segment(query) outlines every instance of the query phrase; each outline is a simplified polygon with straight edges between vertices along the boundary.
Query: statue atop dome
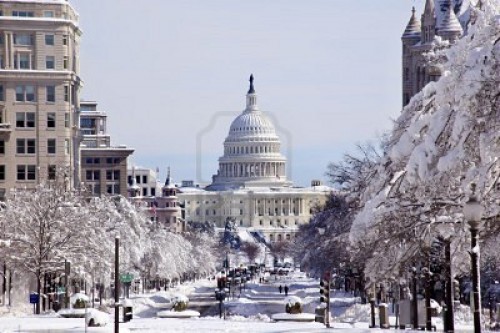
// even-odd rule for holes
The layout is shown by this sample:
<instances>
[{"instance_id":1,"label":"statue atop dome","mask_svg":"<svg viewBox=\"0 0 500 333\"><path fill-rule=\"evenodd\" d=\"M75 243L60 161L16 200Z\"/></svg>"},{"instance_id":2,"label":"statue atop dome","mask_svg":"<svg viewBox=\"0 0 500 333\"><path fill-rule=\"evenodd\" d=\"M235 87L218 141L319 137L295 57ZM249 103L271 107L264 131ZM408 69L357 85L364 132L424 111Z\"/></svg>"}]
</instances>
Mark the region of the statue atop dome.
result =
<instances>
[{"instance_id":1,"label":"statue atop dome","mask_svg":"<svg viewBox=\"0 0 500 333\"><path fill-rule=\"evenodd\" d=\"M250 87L248 93L249 94L253 94L255 93L254 84L253 85L254 79L253 74L251 74L250 77L249 82L250 80Z\"/></svg>"}]
</instances>

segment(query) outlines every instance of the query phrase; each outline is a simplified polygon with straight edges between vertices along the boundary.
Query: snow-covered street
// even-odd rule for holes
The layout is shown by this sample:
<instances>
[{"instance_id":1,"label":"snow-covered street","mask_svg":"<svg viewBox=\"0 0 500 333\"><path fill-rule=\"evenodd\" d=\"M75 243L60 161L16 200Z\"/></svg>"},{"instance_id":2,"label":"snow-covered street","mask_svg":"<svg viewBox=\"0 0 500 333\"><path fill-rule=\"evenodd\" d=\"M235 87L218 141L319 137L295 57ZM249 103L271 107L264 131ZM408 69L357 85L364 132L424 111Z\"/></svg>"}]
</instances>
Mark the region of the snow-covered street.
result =
<instances>
[{"instance_id":1,"label":"snow-covered street","mask_svg":"<svg viewBox=\"0 0 500 333\"><path fill-rule=\"evenodd\" d=\"M276 322L271 319L272 315L285 312L285 294L279 292L279 286L289 285L289 294L302 300L304 313L312 314L318 303L318 280L307 278L301 273L286 277L273 278L271 282L262 284L248 283L245 289L236 288L234 296L225 301L226 319L218 317L218 305L210 291L215 289L215 280L201 280L181 285L168 291L162 291L146 294L130 295L134 306L134 317L131 322L120 324L120 332L255 332L259 333L276 332L323 332L327 330L323 324L312 322ZM0 317L0 332L86 332L84 318L61 318L54 313L35 316L18 313ZM341 292L334 292L331 299L332 311L332 327L337 330L347 330L351 332L374 332L380 329L369 329L369 305L361 304L352 295ZM187 295L190 299L188 311L200 310L205 316L198 318L177 319L173 318L157 318L158 312L168 310L171 306L170 299L176 295ZM93 327L87 328L87 332L113 332L113 313L109 313L109 325L99 328ZM470 321L457 322L457 331L473 331ZM437 329L443 328L437 317ZM390 317L390 321L393 325L395 317Z\"/></svg>"}]
</instances>

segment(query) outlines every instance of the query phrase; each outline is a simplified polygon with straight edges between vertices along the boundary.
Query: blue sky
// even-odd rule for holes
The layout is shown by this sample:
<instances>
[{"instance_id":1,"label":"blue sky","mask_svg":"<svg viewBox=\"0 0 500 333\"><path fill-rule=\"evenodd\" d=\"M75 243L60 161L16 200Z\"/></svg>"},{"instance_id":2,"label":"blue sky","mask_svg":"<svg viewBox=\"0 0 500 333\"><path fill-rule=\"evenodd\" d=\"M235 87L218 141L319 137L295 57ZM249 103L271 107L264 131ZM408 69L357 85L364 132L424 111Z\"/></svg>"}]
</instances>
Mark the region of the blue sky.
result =
<instances>
[{"instance_id":1,"label":"blue sky","mask_svg":"<svg viewBox=\"0 0 500 333\"><path fill-rule=\"evenodd\" d=\"M222 153L222 145L232 119L244 109L249 74L253 72L261 110L270 113L283 139L283 152L288 155L290 176L297 185L308 185L311 179L323 179L328 162L339 160L344 152L352 152L356 143L373 139L391 128L392 120L401 112L401 53L400 38L414 5L421 14L424 0L343 1L331 0L180 0L176 1L154 0L69 0L80 15L80 22L83 32L81 47L81 75L85 83L82 93L82 99L99 101L100 109L108 112L108 128L114 144L125 144L136 149L131 162L137 165L160 169L163 179L167 166L171 166L175 180L190 179L207 182L217 169L217 159ZM211 130L204 132L212 122Z\"/></svg>"}]
</instances>

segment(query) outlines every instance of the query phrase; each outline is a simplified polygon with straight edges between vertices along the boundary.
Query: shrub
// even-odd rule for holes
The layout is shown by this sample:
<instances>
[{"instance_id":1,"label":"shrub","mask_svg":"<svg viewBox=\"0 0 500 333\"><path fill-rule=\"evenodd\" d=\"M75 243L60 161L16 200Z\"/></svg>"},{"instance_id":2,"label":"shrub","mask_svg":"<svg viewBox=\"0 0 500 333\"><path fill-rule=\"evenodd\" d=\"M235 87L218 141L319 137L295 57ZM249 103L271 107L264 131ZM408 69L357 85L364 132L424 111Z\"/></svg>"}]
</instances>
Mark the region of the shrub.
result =
<instances>
[{"instance_id":1,"label":"shrub","mask_svg":"<svg viewBox=\"0 0 500 333\"><path fill-rule=\"evenodd\" d=\"M188 306L188 303L185 301L179 300L181 301L176 301L174 304L174 310L178 312L186 310Z\"/></svg>"},{"instance_id":2,"label":"shrub","mask_svg":"<svg viewBox=\"0 0 500 333\"><path fill-rule=\"evenodd\" d=\"M73 306L73 308L78 309L82 309L86 307L85 301L83 299L79 298L79 300L78 298Z\"/></svg>"},{"instance_id":3,"label":"shrub","mask_svg":"<svg viewBox=\"0 0 500 333\"><path fill-rule=\"evenodd\" d=\"M302 313L302 307L301 303L297 302L293 303L287 303L286 306L286 312L290 314L298 314Z\"/></svg>"}]
</instances>

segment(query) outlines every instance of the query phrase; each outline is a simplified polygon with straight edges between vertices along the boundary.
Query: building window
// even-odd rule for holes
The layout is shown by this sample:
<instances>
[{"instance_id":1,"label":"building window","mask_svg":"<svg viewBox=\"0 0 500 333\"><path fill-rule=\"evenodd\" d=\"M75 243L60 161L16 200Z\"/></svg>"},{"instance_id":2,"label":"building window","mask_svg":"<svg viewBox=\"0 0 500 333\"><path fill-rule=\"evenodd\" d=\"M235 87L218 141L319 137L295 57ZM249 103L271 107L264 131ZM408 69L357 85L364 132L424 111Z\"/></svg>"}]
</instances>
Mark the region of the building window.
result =
<instances>
[{"instance_id":1,"label":"building window","mask_svg":"<svg viewBox=\"0 0 500 333\"><path fill-rule=\"evenodd\" d=\"M30 54L16 54L14 58L15 69L31 69L31 63Z\"/></svg>"},{"instance_id":2,"label":"building window","mask_svg":"<svg viewBox=\"0 0 500 333\"><path fill-rule=\"evenodd\" d=\"M55 86L46 86L46 101L49 102L55 102Z\"/></svg>"},{"instance_id":3,"label":"building window","mask_svg":"<svg viewBox=\"0 0 500 333\"><path fill-rule=\"evenodd\" d=\"M69 139L65 139L65 151L66 155L69 155L70 153L70 143Z\"/></svg>"},{"instance_id":4,"label":"building window","mask_svg":"<svg viewBox=\"0 0 500 333\"><path fill-rule=\"evenodd\" d=\"M69 128L70 126L70 113L65 113L65 128Z\"/></svg>"},{"instance_id":5,"label":"building window","mask_svg":"<svg viewBox=\"0 0 500 333\"><path fill-rule=\"evenodd\" d=\"M106 192L109 194L119 194L120 192L119 190L120 188L118 184L109 184L105 187L107 188Z\"/></svg>"},{"instance_id":6,"label":"building window","mask_svg":"<svg viewBox=\"0 0 500 333\"><path fill-rule=\"evenodd\" d=\"M17 165L17 180L35 180L36 178L36 166L34 165Z\"/></svg>"},{"instance_id":7,"label":"building window","mask_svg":"<svg viewBox=\"0 0 500 333\"><path fill-rule=\"evenodd\" d=\"M151 188L150 189L151 196L156 196L156 191L154 190L157 190L153 187Z\"/></svg>"},{"instance_id":8,"label":"building window","mask_svg":"<svg viewBox=\"0 0 500 333\"><path fill-rule=\"evenodd\" d=\"M106 179L109 180L119 180L120 178L120 171L118 170L107 170L106 173Z\"/></svg>"},{"instance_id":9,"label":"building window","mask_svg":"<svg viewBox=\"0 0 500 333\"><path fill-rule=\"evenodd\" d=\"M34 12L30 11L13 11L12 14L12 16L19 17L34 17Z\"/></svg>"},{"instance_id":10,"label":"building window","mask_svg":"<svg viewBox=\"0 0 500 333\"><path fill-rule=\"evenodd\" d=\"M34 102L35 100L35 87L31 85L19 85L21 86L16 86L16 101L19 102Z\"/></svg>"},{"instance_id":11,"label":"building window","mask_svg":"<svg viewBox=\"0 0 500 333\"><path fill-rule=\"evenodd\" d=\"M3 85L0 85L0 101L4 101L4 90Z\"/></svg>"},{"instance_id":12,"label":"building window","mask_svg":"<svg viewBox=\"0 0 500 333\"><path fill-rule=\"evenodd\" d=\"M50 128L55 128L56 126L56 114L51 112L52 113L47 113L47 127Z\"/></svg>"},{"instance_id":13,"label":"building window","mask_svg":"<svg viewBox=\"0 0 500 333\"><path fill-rule=\"evenodd\" d=\"M15 45L19 45L28 46L33 45L33 38L31 34L14 34L14 43Z\"/></svg>"},{"instance_id":14,"label":"building window","mask_svg":"<svg viewBox=\"0 0 500 333\"><path fill-rule=\"evenodd\" d=\"M51 180L55 180L56 178L56 166L54 165L48 165L48 179Z\"/></svg>"},{"instance_id":15,"label":"building window","mask_svg":"<svg viewBox=\"0 0 500 333\"><path fill-rule=\"evenodd\" d=\"M47 142L47 153L50 154L56 154L56 139L48 139Z\"/></svg>"},{"instance_id":16,"label":"building window","mask_svg":"<svg viewBox=\"0 0 500 333\"><path fill-rule=\"evenodd\" d=\"M100 184L93 184L93 189L92 191L94 195L100 195L101 191L100 186Z\"/></svg>"},{"instance_id":17,"label":"building window","mask_svg":"<svg viewBox=\"0 0 500 333\"><path fill-rule=\"evenodd\" d=\"M28 128L34 128L35 126L35 113L33 112L17 112L16 115L16 127L21 128L27 127Z\"/></svg>"},{"instance_id":18,"label":"building window","mask_svg":"<svg viewBox=\"0 0 500 333\"><path fill-rule=\"evenodd\" d=\"M53 56L46 56L46 69L55 69L55 57Z\"/></svg>"},{"instance_id":19,"label":"building window","mask_svg":"<svg viewBox=\"0 0 500 333\"><path fill-rule=\"evenodd\" d=\"M89 181L96 181L100 179L100 171L98 170L87 170L86 173L86 179Z\"/></svg>"},{"instance_id":20,"label":"building window","mask_svg":"<svg viewBox=\"0 0 500 333\"><path fill-rule=\"evenodd\" d=\"M36 140L34 139L17 139L16 142L16 150L17 154L35 154L36 152Z\"/></svg>"},{"instance_id":21,"label":"building window","mask_svg":"<svg viewBox=\"0 0 500 333\"><path fill-rule=\"evenodd\" d=\"M52 45L53 47L54 43L54 35L52 34L46 34L45 37L45 45Z\"/></svg>"},{"instance_id":22,"label":"building window","mask_svg":"<svg viewBox=\"0 0 500 333\"><path fill-rule=\"evenodd\" d=\"M5 180L5 165L0 165L0 180Z\"/></svg>"},{"instance_id":23,"label":"building window","mask_svg":"<svg viewBox=\"0 0 500 333\"><path fill-rule=\"evenodd\" d=\"M0 154L3 154L1 155L5 154L5 142L4 140L0 140Z\"/></svg>"},{"instance_id":24,"label":"building window","mask_svg":"<svg viewBox=\"0 0 500 333\"><path fill-rule=\"evenodd\" d=\"M145 185L148 181L148 177L145 175L142 176L143 182Z\"/></svg>"},{"instance_id":25,"label":"building window","mask_svg":"<svg viewBox=\"0 0 500 333\"><path fill-rule=\"evenodd\" d=\"M143 187L145 188L142 188L142 194L143 196L147 196L147 188Z\"/></svg>"},{"instance_id":26,"label":"building window","mask_svg":"<svg viewBox=\"0 0 500 333\"><path fill-rule=\"evenodd\" d=\"M65 85L67 86L64 86L64 100L65 102L69 102L69 86Z\"/></svg>"},{"instance_id":27,"label":"building window","mask_svg":"<svg viewBox=\"0 0 500 333\"><path fill-rule=\"evenodd\" d=\"M68 45L68 35L63 35L63 37L62 41L63 45Z\"/></svg>"},{"instance_id":28,"label":"building window","mask_svg":"<svg viewBox=\"0 0 500 333\"><path fill-rule=\"evenodd\" d=\"M67 56L64 56L63 61L63 69L68 69L69 59Z\"/></svg>"},{"instance_id":29,"label":"building window","mask_svg":"<svg viewBox=\"0 0 500 333\"><path fill-rule=\"evenodd\" d=\"M54 11L48 10L49 11L45 10L43 13L43 16L47 18L53 18L55 14ZM49 44L52 45L54 44Z\"/></svg>"}]
</instances>

